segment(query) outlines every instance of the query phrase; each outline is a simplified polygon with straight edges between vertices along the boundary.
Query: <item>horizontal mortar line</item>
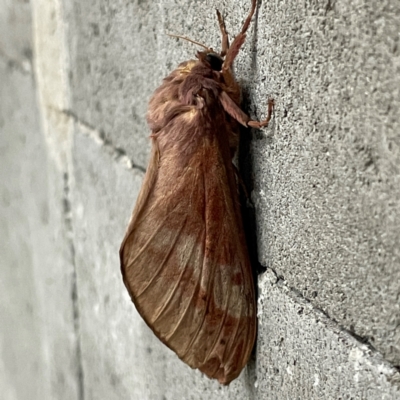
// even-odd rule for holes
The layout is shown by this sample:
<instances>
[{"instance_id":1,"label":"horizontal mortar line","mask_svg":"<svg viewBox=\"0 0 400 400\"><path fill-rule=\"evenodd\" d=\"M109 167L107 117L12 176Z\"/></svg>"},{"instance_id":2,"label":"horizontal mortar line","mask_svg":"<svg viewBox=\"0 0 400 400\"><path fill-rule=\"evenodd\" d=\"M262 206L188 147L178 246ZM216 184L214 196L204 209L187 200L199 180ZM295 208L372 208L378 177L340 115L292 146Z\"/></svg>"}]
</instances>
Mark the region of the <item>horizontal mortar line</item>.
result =
<instances>
[{"instance_id":1,"label":"horizontal mortar line","mask_svg":"<svg viewBox=\"0 0 400 400\"><path fill-rule=\"evenodd\" d=\"M109 149L112 154L114 159L128 169L138 170L143 173L147 172L145 168L135 163L132 159L128 157L126 151L112 143L112 141L108 139L103 131L97 129L90 124L86 122L81 120L74 112L70 110L60 109L54 109L71 119L76 123L77 123L83 133L88 137L94 140L98 145L103 146Z\"/></svg>"},{"instance_id":2,"label":"horizontal mortar line","mask_svg":"<svg viewBox=\"0 0 400 400\"><path fill-rule=\"evenodd\" d=\"M315 316L322 315L330 324L333 327L339 332L351 338L361 346L366 346L371 353L370 357L379 359L390 369L392 374L397 375L400 379L400 368L396 365L386 359L381 352L374 347L367 339L353 332L339 323L336 319L331 317L328 313L319 307L316 306L297 289L293 287L288 286L285 280L280 276L277 273L273 268L269 267L268 268L275 276L276 280L275 284L279 289L279 286L284 286L285 288L291 295L290 297L301 305L301 301L309 306Z\"/></svg>"}]
</instances>

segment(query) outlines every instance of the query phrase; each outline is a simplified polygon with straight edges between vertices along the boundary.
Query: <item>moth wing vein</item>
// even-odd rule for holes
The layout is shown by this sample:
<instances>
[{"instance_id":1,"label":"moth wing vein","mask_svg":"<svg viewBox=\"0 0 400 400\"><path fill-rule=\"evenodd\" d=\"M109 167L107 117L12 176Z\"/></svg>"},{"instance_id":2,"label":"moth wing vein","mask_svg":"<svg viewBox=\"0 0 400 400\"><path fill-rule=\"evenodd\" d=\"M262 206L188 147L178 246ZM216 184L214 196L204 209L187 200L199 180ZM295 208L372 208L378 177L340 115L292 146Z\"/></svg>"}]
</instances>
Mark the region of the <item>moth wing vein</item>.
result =
<instances>
[{"instance_id":1,"label":"moth wing vein","mask_svg":"<svg viewBox=\"0 0 400 400\"><path fill-rule=\"evenodd\" d=\"M174 286L170 292L171 292L169 296L165 301L164 305L163 306L159 311L152 322L154 324L158 319L167 307L176 293L176 291L182 280L183 276L190 261L192 261L192 257L196 248L195 244L191 250L190 255L186 261L179 276L177 281ZM190 306L190 302L189 300L189 304ZM197 243L197 239L196 242L194 243Z\"/></svg>"},{"instance_id":2,"label":"moth wing vein","mask_svg":"<svg viewBox=\"0 0 400 400\"><path fill-rule=\"evenodd\" d=\"M203 312L202 313L201 322L199 326L191 340L186 351L183 356L185 356L190 348L191 347L195 344L198 339L200 332L201 332L205 322L206 322L206 315L210 304L212 289L212 287L215 281L214 277L215 275L215 265L214 261L209 263L214 266L213 268L207 283L207 291L206 289L207 296L207 300L204 306ZM207 357L205 357L203 361L203 363L204 363ZM221 238L221 236L218 237Z\"/></svg>"},{"instance_id":3,"label":"moth wing vein","mask_svg":"<svg viewBox=\"0 0 400 400\"><path fill-rule=\"evenodd\" d=\"M187 221L187 217L184 222L180 228L179 231L176 232L175 236L172 241L170 247L160 265L154 273L150 280L149 281L141 292L137 294L136 298L138 299L139 298L144 294L154 281L154 280L164 268L173 251L181 233Z\"/></svg>"},{"instance_id":4,"label":"moth wing vein","mask_svg":"<svg viewBox=\"0 0 400 400\"><path fill-rule=\"evenodd\" d=\"M190 300L188 303L186 308L182 314L180 319L177 322L171 333L170 331L166 337L165 336L165 340L170 340L174 335L182 322L188 311L194 298L197 293L200 286L200 279L198 280L197 281L197 285ZM186 353L186 352L182 355L180 355L180 358L183 358ZM201 278L202 270L200 272L200 278ZM187 346L190 347L190 344Z\"/></svg>"}]
</instances>

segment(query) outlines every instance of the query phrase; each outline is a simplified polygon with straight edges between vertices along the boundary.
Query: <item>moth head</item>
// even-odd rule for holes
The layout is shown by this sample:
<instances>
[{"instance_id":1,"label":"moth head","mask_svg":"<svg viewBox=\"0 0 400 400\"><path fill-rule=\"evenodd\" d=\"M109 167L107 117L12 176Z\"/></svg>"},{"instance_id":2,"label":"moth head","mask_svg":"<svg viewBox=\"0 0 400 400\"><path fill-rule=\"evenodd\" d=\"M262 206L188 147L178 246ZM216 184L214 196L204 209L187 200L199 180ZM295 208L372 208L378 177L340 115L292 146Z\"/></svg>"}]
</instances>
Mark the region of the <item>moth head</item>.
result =
<instances>
[{"instance_id":1,"label":"moth head","mask_svg":"<svg viewBox=\"0 0 400 400\"><path fill-rule=\"evenodd\" d=\"M215 71L221 71L224 60L218 53L215 53L213 49L206 46L198 42L183 36L178 35L168 34L168 36L177 38L182 39L203 47L206 50L197 52L196 56L199 60L201 62L206 65L211 69Z\"/></svg>"},{"instance_id":2,"label":"moth head","mask_svg":"<svg viewBox=\"0 0 400 400\"><path fill-rule=\"evenodd\" d=\"M219 54L215 53L212 49L207 49L209 50L202 52L198 52L196 56L202 62L211 68L212 70L217 71L221 71L224 59Z\"/></svg>"}]
</instances>

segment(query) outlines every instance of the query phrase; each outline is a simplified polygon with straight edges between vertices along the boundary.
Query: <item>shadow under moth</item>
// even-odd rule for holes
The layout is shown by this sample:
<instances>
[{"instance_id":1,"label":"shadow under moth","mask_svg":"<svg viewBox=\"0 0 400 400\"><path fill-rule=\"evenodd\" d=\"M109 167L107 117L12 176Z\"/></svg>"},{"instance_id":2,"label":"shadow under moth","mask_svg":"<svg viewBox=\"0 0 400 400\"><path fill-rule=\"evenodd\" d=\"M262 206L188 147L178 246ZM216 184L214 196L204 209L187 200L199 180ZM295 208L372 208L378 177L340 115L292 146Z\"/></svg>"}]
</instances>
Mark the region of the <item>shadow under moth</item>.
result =
<instances>
[{"instance_id":1,"label":"shadow under moth","mask_svg":"<svg viewBox=\"0 0 400 400\"><path fill-rule=\"evenodd\" d=\"M272 113L273 101L269 101L267 119L261 122L252 120L240 108L241 90L233 75L232 65L245 40L247 31L256 8L256 0L252 0L252 6L241 30L230 45L223 18L217 10L217 15L222 37L222 49L219 53L192 40L206 50L196 52L197 59L183 62L167 77L153 95L149 104L147 120L151 130L152 150L149 165L120 251L121 269L125 285L139 313L158 338L176 353L184 362L223 384L228 384L238 376L250 357L256 334L256 307L254 283L241 218L238 189L238 176L232 160L238 145L239 125L256 128L267 126Z\"/></svg>"}]
</instances>

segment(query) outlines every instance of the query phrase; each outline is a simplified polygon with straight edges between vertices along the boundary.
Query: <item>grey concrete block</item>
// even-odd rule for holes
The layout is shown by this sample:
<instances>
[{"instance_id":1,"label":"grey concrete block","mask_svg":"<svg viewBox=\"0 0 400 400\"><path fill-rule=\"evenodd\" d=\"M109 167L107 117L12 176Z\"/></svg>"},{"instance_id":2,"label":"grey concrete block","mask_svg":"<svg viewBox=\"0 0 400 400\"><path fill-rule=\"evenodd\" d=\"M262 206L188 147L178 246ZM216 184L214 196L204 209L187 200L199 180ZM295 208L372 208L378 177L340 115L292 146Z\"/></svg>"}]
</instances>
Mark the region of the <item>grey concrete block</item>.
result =
<instances>
[{"instance_id":1,"label":"grey concrete block","mask_svg":"<svg viewBox=\"0 0 400 400\"><path fill-rule=\"evenodd\" d=\"M260 291L258 307L259 327L257 346L257 399L266 399L394 399L400 398L400 373L383 359L381 355L350 335L297 293L287 287L272 271L268 270L259 280Z\"/></svg>"},{"instance_id":2,"label":"grey concrete block","mask_svg":"<svg viewBox=\"0 0 400 400\"><path fill-rule=\"evenodd\" d=\"M1 198L0 217L1 234L0 243L1 264L0 295L1 374L0 384L9 399L27 398L30 393L34 399L42 398L44 390L34 382L45 380L45 366L42 349L39 297L36 289L34 275L34 250L30 233L33 211L40 218L40 212L45 213L44 205L39 205L39 209L32 209L33 204L25 196L26 186L30 186L31 173L26 176L28 165L20 164L25 155L23 150L30 152L29 147L24 145L28 139L25 133L26 123L33 123L32 131L38 130L35 114L27 113L20 103L21 97L14 94L16 89L29 89L27 104L33 95L31 79L12 69L5 59L0 58L0 74L3 78L0 84L0 130L1 166L0 171L2 184L0 194Z\"/></svg>"},{"instance_id":3,"label":"grey concrete block","mask_svg":"<svg viewBox=\"0 0 400 400\"><path fill-rule=\"evenodd\" d=\"M148 99L162 77L159 69L158 50L162 13L158 2L131 2L124 5L102 0L84 1L73 1L69 15L68 40L71 64L70 80L71 88L71 110L83 121L97 129L118 147L129 153L136 164L145 166L148 153L147 141L148 131L145 119Z\"/></svg>"},{"instance_id":4,"label":"grey concrete block","mask_svg":"<svg viewBox=\"0 0 400 400\"><path fill-rule=\"evenodd\" d=\"M397 155L395 107L397 82L395 52L396 8L371 7L366 3L350 4L340 2L309 6L271 1L262 4L236 66L237 75L243 86L250 113L260 118L265 115L268 96L276 100L275 120L268 130L253 133L250 156L254 173L253 197L257 213L259 255L262 264L271 267L306 298L351 332L364 337L389 360L397 364L398 324L397 234L398 200L396 159ZM166 32L183 34L218 49L219 34L213 14L216 6L224 11L229 32L238 32L250 2L187 2L182 0L159 3L139 2L122 9L105 2L75 3L71 9L69 41L73 69L71 77L72 109L79 119L96 128L114 147L123 149L136 163L144 167L149 147L145 138L149 134L144 119L148 98L163 76L183 60L193 57L195 51L189 43L168 39ZM382 18L379 28L364 29L378 13ZM133 103L135 119L129 110Z\"/></svg>"},{"instance_id":5,"label":"grey concrete block","mask_svg":"<svg viewBox=\"0 0 400 400\"><path fill-rule=\"evenodd\" d=\"M3 399L76 399L78 390L77 379L76 335L74 330L72 293L73 287L73 269L68 237L68 230L65 221L63 175L47 158L47 150L41 129L33 77L17 64L0 56L0 183L0 252L1 256L0 281L0 384Z\"/></svg>"},{"instance_id":6,"label":"grey concrete block","mask_svg":"<svg viewBox=\"0 0 400 400\"><path fill-rule=\"evenodd\" d=\"M31 17L31 7L28 1L18 0L11 2L4 0L0 0L0 55L10 63L13 63L26 70L31 70L32 46Z\"/></svg>"},{"instance_id":7,"label":"grey concrete block","mask_svg":"<svg viewBox=\"0 0 400 400\"><path fill-rule=\"evenodd\" d=\"M139 393L145 398L149 395L150 380L155 378L151 370L141 363L147 351L146 340L147 330L136 316L120 277L118 250L134 199L141 181L142 173L130 170L115 162L111 148L103 146L101 141L96 142L89 135L90 131L76 125L73 160L74 178L72 189L76 258L79 285L78 290L82 352L85 386L85 398L94 399L103 397L111 399L130 398L140 398Z\"/></svg>"},{"instance_id":8,"label":"grey concrete block","mask_svg":"<svg viewBox=\"0 0 400 400\"><path fill-rule=\"evenodd\" d=\"M324 4L271 1L262 2L236 66L237 77L243 86L245 106L253 117L264 118L269 96L277 102L273 123L263 131L247 133L240 158L255 203L259 259L282 279L278 281L270 270L260 278L259 331L256 354L239 379L226 388L212 382L180 362L174 354L157 341L136 312L123 285L119 270L118 250L143 174L150 148L145 117L148 99L164 77L182 61L194 57L196 46L164 35L168 32L184 35L218 49L220 42L214 8L223 10L230 35L237 33L250 6L250 1L140 1L117 3L104 0L34 2L37 81L43 129L40 125L30 66L28 7L21 3L0 8L0 51L2 73L0 106L2 137L1 217L5 274L1 317L8 325L2 329L0 384L7 398L124 399L169 399L338 398L395 399L399 397L399 375L393 365L400 365L399 274L399 118L398 2L328 1ZM26 324L19 326L14 316L19 315Z\"/></svg>"},{"instance_id":9,"label":"grey concrete block","mask_svg":"<svg viewBox=\"0 0 400 400\"><path fill-rule=\"evenodd\" d=\"M386 3L361 1L353 2L340 1L302 6L294 2L265 1L259 11L255 52L257 70L249 88L249 97L258 115L264 110L266 93L272 94L276 102L275 118L271 127L263 133L254 132L251 144L254 173L253 199L256 205L259 255L262 264L270 267L291 286L345 328L362 337L382 353L387 360L400 366L400 229L400 178L399 108L400 66L397 45L398 38L400 6L396 0Z\"/></svg>"}]
</instances>

